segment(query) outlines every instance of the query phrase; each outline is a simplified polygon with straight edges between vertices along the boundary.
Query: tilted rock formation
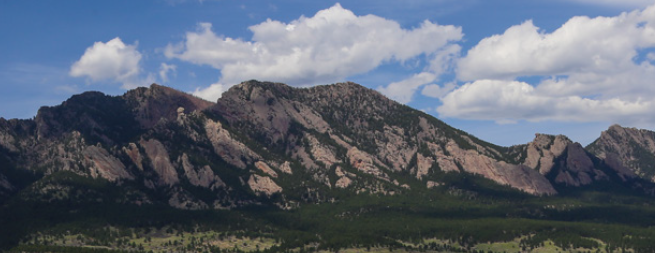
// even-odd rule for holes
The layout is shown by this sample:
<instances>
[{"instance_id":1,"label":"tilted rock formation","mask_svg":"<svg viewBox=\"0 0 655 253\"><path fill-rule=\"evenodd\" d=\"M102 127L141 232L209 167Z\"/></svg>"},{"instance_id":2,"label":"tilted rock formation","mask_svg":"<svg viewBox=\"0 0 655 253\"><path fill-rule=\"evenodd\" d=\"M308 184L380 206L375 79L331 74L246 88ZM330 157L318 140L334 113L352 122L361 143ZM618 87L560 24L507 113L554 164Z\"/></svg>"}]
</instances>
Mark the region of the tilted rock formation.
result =
<instances>
[{"instance_id":1,"label":"tilted rock formation","mask_svg":"<svg viewBox=\"0 0 655 253\"><path fill-rule=\"evenodd\" d=\"M255 163L255 167L266 174L270 175L271 177L276 178L278 177L277 173L272 169L264 162L260 161L258 161Z\"/></svg>"},{"instance_id":2,"label":"tilted rock formation","mask_svg":"<svg viewBox=\"0 0 655 253\"><path fill-rule=\"evenodd\" d=\"M430 171L429 171L435 161L432 157L425 157L421 154L417 154L416 158L417 160L417 165L416 178L420 180L424 175L428 175Z\"/></svg>"},{"instance_id":3,"label":"tilted rock formation","mask_svg":"<svg viewBox=\"0 0 655 253\"><path fill-rule=\"evenodd\" d=\"M523 164L533 169L537 169L541 174L545 175L550 172L555 164L555 159L562 155L568 145L572 143L567 137L560 135L555 136L543 134L536 134L534 140L527 145L527 155Z\"/></svg>"},{"instance_id":4,"label":"tilted rock formation","mask_svg":"<svg viewBox=\"0 0 655 253\"><path fill-rule=\"evenodd\" d=\"M131 192L129 197L123 196L116 202L139 204L158 203L184 209L231 208L256 204L269 204L285 208L305 202L314 203L342 197L344 192L355 194L402 194L416 190L438 191L457 188L448 173L465 173L471 175L461 178L483 178L534 195L557 195L556 187L577 187L619 179L624 184L634 184L635 173L650 180L655 176L655 166L648 159L655 156L655 138L652 132L613 126L586 150L566 137L539 134L528 144L509 147L501 147L482 141L431 116L388 99L378 92L354 83L341 83L300 89L277 83L250 81L231 87L215 104L160 85L132 90L121 96L109 96L95 91L73 96L59 106L41 108L34 120L0 119L0 198L0 202L23 189L6 170L13 169L31 172L38 177L33 184L43 184L32 191L46 199L57 191L56 199L74 198L82 195L67 195L71 185L42 181L49 176L63 175L105 180Z\"/></svg>"},{"instance_id":5,"label":"tilted rock formation","mask_svg":"<svg viewBox=\"0 0 655 253\"><path fill-rule=\"evenodd\" d=\"M328 168L329 168L334 164L341 162L336 156L331 148L319 142L314 136L310 135L305 135L306 139L308 140L311 152L311 156L315 159L314 160L323 164Z\"/></svg>"},{"instance_id":6,"label":"tilted rock formation","mask_svg":"<svg viewBox=\"0 0 655 253\"><path fill-rule=\"evenodd\" d=\"M207 165L197 168L190 162L188 157L186 153L181 156L182 166L185 172L186 177L192 185L207 188L213 188L224 187L225 183L217 176L213 172L211 168Z\"/></svg>"},{"instance_id":7,"label":"tilted rock formation","mask_svg":"<svg viewBox=\"0 0 655 253\"><path fill-rule=\"evenodd\" d=\"M359 150L355 146L348 151L347 156L349 160L351 166L364 173L372 175L378 178L386 181L390 181L389 176L380 169L374 162L374 160L371 155L368 154Z\"/></svg>"},{"instance_id":8,"label":"tilted rock formation","mask_svg":"<svg viewBox=\"0 0 655 253\"><path fill-rule=\"evenodd\" d=\"M160 184L170 186L175 184L179 182L179 178L177 172L175 168L171 163L170 158L166 149L161 142L155 139L153 139L146 141L142 140L140 144L145 150L146 153L151 162L152 167L158 175Z\"/></svg>"},{"instance_id":9,"label":"tilted rock formation","mask_svg":"<svg viewBox=\"0 0 655 253\"><path fill-rule=\"evenodd\" d=\"M609 180L609 177L603 171L596 169L595 165L587 153L579 143L574 143L567 145L565 156L560 157L558 166L556 171L552 171L556 174L555 181L557 183L563 183L570 186L578 186L591 184L595 181Z\"/></svg>"},{"instance_id":10,"label":"tilted rock formation","mask_svg":"<svg viewBox=\"0 0 655 253\"><path fill-rule=\"evenodd\" d=\"M287 174L293 174L290 163L287 161L286 161L280 165L279 168L280 171Z\"/></svg>"},{"instance_id":11,"label":"tilted rock formation","mask_svg":"<svg viewBox=\"0 0 655 253\"><path fill-rule=\"evenodd\" d=\"M335 170L335 175L340 178L335 182L335 186L338 188L346 188L351 185L354 181L350 178L354 178L357 176L353 174L343 171L343 170L339 165Z\"/></svg>"},{"instance_id":12,"label":"tilted rock formation","mask_svg":"<svg viewBox=\"0 0 655 253\"><path fill-rule=\"evenodd\" d=\"M561 135L556 135L536 134L535 139L526 145L522 145L511 147L513 153L518 154L515 159L521 162L526 166L539 171L542 174L552 178L553 183L576 187L589 185L599 181L610 181L610 176L608 173L622 177L625 182L627 174L621 173L610 166L611 171L604 171L603 165L593 161L599 159L587 151L578 143L574 143L566 137Z\"/></svg>"},{"instance_id":13,"label":"tilted rock formation","mask_svg":"<svg viewBox=\"0 0 655 253\"><path fill-rule=\"evenodd\" d=\"M213 105L213 103L200 99L189 94L184 93L168 87L152 84L149 88L141 87L127 92L124 96L125 100L129 102L134 109L136 115L136 119L140 124L142 128L150 128L157 124L159 121L164 120L172 121L178 118L179 113L177 109L181 108L188 113L195 111L201 111Z\"/></svg>"},{"instance_id":14,"label":"tilted rock formation","mask_svg":"<svg viewBox=\"0 0 655 253\"><path fill-rule=\"evenodd\" d=\"M106 150L101 147L93 146L88 146L82 153L86 160L92 162L93 164L90 168L91 172L91 176L95 178L99 176L108 180L114 182L120 179L134 179L134 177L127 172L125 166L116 158L110 155Z\"/></svg>"},{"instance_id":15,"label":"tilted rock formation","mask_svg":"<svg viewBox=\"0 0 655 253\"><path fill-rule=\"evenodd\" d=\"M265 194L266 196L270 196L276 193L282 192L283 189L279 186L269 177L265 177L254 174L249 177L248 183L249 187L255 192Z\"/></svg>"},{"instance_id":16,"label":"tilted rock formation","mask_svg":"<svg viewBox=\"0 0 655 253\"><path fill-rule=\"evenodd\" d=\"M0 174L0 194L1 194L6 191L10 191L14 190L14 188L13 186L4 175Z\"/></svg>"},{"instance_id":17,"label":"tilted rock formation","mask_svg":"<svg viewBox=\"0 0 655 253\"><path fill-rule=\"evenodd\" d=\"M257 154L248 148L245 144L233 139L228 131L222 127L220 123L207 119L204 128L216 154L220 156L225 161L241 169L245 169L247 165L252 163L254 160L261 159Z\"/></svg>"},{"instance_id":18,"label":"tilted rock formation","mask_svg":"<svg viewBox=\"0 0 655 253\"><path fill-rule=\"evenodd\" d=\"M340 178L336 181L335 186L339 188L346 188L352 184L354 182L349 178L344 176Z\"/></svg>"},{"instance_id":19,"label":"tilted rock formation","mask_svg":"<svg viewBox=\"0 0 655 253\"><path fill-rule=\"evenodd\" d=\"M603 160L624 178L632 178L636 175L650 181L655 182L655 132L647 130L632 128L625 128L618 125L613 125L607 130L602 132L600 137L587 147L590 153L594 154Z\"/></svg>"},{"instance_id":20,"label":"tilted rock formation","mask_svg":"<svg viewBox=\"0 0 655 253\"><path fill-rule=\"evenodd\" d=\"M123 151L131 160L140 171L144 171L143 164L143 159L137 146L135 143L129 143L127 147L123 147Z\"/></svg>"},{"instance_id":21,"label":"tilted rock formation","mask_svg":"<svg viewBox=\"0 0 655 253\"><path fill-rule=\"evenodd\" d=\"M504 161L497 161L487 156L482 155L472 150L463 150L452 142L446 145L447 152L457 159L464 171L475 174L481 175L500 184L511 186L532 194L546 194L551 195L556 193L555 189L551 185L548 180L536 171L521 165L510 164Z\"/></svg>"}]
</instances>

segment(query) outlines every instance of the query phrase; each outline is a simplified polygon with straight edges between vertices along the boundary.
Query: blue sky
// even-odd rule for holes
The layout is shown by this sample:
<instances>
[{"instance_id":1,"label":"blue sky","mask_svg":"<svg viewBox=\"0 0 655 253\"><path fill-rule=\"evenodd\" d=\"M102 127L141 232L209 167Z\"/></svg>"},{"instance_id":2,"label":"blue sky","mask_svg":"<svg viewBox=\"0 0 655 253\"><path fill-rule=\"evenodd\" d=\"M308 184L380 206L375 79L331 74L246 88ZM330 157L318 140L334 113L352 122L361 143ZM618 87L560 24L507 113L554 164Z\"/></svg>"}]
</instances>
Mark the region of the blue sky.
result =
<instances>
[{"instance_id":1,"label":"blue sky","mask_svg":"<svg viewBox=\"0 0 655 253\"><path fill-rule=\"evenodd\" d=\"M277 81L300 87L344 81L353 81L379 91L393 99L429 113L452 125L493 143L506 146L531 141L535 132L565 135L587 145L612 123L655 130L655 117L651 109L655 106L655 1L649 0L434 0L388 1L384 0L332 1L161 0L156 1L0 1L0 118L32 118L41 105L57 105L74 94L92 89L117 96L132 88L155 82L213 100L232 85L250 79Z\"/></svg>"}]
</instances>

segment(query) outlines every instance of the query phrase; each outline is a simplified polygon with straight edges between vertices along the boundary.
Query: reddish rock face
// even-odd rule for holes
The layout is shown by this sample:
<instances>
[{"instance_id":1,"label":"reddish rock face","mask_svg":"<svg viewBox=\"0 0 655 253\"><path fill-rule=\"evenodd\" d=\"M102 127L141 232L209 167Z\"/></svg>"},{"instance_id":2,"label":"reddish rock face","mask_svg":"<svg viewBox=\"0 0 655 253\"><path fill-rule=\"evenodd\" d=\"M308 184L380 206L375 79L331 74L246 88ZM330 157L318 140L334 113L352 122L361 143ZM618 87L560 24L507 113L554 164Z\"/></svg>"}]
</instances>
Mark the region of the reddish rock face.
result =
<instances>
[{"instance_id":1,"label":"reddish rock face","mask_svg":"<svg viewBox=\"0 0 655 253\"><path fill-rule=\"evenodd\" d=\"M141 127L146 129L155 126L160 120L164 119L172 121L178 118L178 109L183 108L183 112L188 114L197 111L201 111L213 105L214 103L198 98L189 94L184 93L168 87L153 84L148 88L144 87L135 89L128 92L123 96L133 107L136 115L136 120L140 123Z\"/></svg>"}]
</instances>

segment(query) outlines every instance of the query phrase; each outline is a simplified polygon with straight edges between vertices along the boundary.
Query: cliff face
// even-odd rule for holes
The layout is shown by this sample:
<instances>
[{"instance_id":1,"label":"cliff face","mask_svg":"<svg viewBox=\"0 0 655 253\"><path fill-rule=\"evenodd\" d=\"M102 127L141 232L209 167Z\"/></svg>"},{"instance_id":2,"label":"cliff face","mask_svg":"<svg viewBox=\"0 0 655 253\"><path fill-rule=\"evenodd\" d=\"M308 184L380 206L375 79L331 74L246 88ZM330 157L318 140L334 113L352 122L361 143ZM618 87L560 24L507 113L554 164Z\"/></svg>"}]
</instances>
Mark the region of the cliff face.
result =
<instances>
[{"instance_id":1,"label":"cliff face","mask_svg":"<svg viewBox=\"0 0 655 253\"><path fill-rule=\"evenodd\" d=\"M503 159L503 150L449 126L430 116L397 103L368 88L352 83L343 83L303 89L294 89L282 84L272 83L246 82L234 87L224 94L215 106L207 109L217 115L222 115L231 126L267 147L271 147L295 158L307 169L316 175L314 179L331 187L335 184L329 180L335 166L342 166L344 170L352 169L352 173L358 172L372 176L382 182L400 185L392 179L394 174L407 173L419 180L426 178L438 171L461 172L476 174L502 184L536 195L557 193L545 177L521 165L509 163ZM371 184L356 190L374 192L380 190ZM348 178L339 183L340 188L351 184L352 179ZM426 187L428 180L423 180Z\"/></svg>"},{"instance_id":2,"label":"cliff face","mask_svg":"<svg viewBox=\"0 0 655 253\"><path fill-rule=\"evenodd\" d=\"M182 209L228 208L256 204L273 204L283 208L292 208L300 202L334 201L334 191L348 191L354 194L401 194L420 189L435 190L452 188L443 173L467 173L534 195L557 195L554 185L577 187L610 180L617 174L626 181L634 177L633 170L643 174L648 168L636 169L618 161L639 161L635 152L614 154L595 147L598 158L563 136L537 135L532 143L508 148L492 145L448 125L431 116L390 100L377 92L353 83L343 83L300 89L277 83L250 81L232 87L215 104L169 88L153 84L150 88L138 88L116 98L92 91L75 96L58 106L42 108L34 120L0 120L0 196L6 199L22 189L22 195L47 201L53 198L85 198L72 193L81 191L69 183L75 178L87 178L121 186L120 199L106 195L104 201L139 204L164 203ZM18 180L11 171L27 172L33 180L31 184L15 184ZM646 151L652 144L653 135L641 134L638 142ZM604 132L596 145L607 142ZM625 133L624 142L636 135Z\"/></svg>"},{"instance_id":3,"label":"cliff face","mask_svg":"<svg viewBox=\"0 0 655 253\"><path fill-rule=\"evenodd\" d=\"M655 132L647 130L632 128L625 128L618 125L613 125L607 130L602 132L600 137L588 146L587 150L602 159L614 169L622 174L624 178L632 178L636 176L655 183Z\"/></svg>"}]
</instances>

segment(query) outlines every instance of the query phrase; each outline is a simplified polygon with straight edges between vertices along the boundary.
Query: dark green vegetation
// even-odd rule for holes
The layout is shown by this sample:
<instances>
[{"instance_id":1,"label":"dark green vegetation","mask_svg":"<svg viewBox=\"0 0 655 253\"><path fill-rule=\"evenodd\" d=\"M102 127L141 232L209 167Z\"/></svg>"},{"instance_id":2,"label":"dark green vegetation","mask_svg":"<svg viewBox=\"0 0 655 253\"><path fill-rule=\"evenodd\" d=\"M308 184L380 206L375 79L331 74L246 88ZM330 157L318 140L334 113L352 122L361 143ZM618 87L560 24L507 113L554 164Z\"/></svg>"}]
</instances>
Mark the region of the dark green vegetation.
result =
<instances>
[{"instance_id":1,"label":"dark green vegetation","mask_svg":"<svg viewBox=\"0 0 655 253\"><path fill-rule=\"evenodd\" d=\"M360 195L340 198L333 203L304 204L298 209L286 211L273 207L250 207L227 211L214 210L184 211L161 205L124 205L90 201L55 201L48 203L33 201L9 201L0 211L0 217L13 217L9 219L0 219L0 236L3 249L28 252L121 252L96 249L51 246L53 238L66 235L83 235L89 245L135 251L144 249L121 244L125 238L150 236L148 231L169 229L178 233L212 231L227 233L240 232L244 236L273 238L280 244L269 248L271 252L303 248L322 250L335 250L353 247L406 247L399 241L419 243L426 238L436 238L461 246L460 250L469 251L478 243L509 241L527 235L521 242L527 249L538 247L549 239L563 249L584 248L590 249L601 247L593 238L601 240L611 250L631 249L637 252L653 252L655 248L655 229L650 226L655 223L655 201L650 197L636 195L616 194L590 190L570 191L567 196L551 197L533 197L508 189L485 190L485 185L492 183L479 177L465 174L443 174L454 184L429 191L413 192L400 196ZM114 193L121 192L116 187L101 180L94 180L62 174L70 185ZM444 245L433 245L433 249L440 249ZM428 245L413 250L430 249ZM20 244L35 244L35 246L16 246ZM217 247L211 252L220 252ZM467 189L456 186L467 185Z\"/></svg>"}]
</instances>

